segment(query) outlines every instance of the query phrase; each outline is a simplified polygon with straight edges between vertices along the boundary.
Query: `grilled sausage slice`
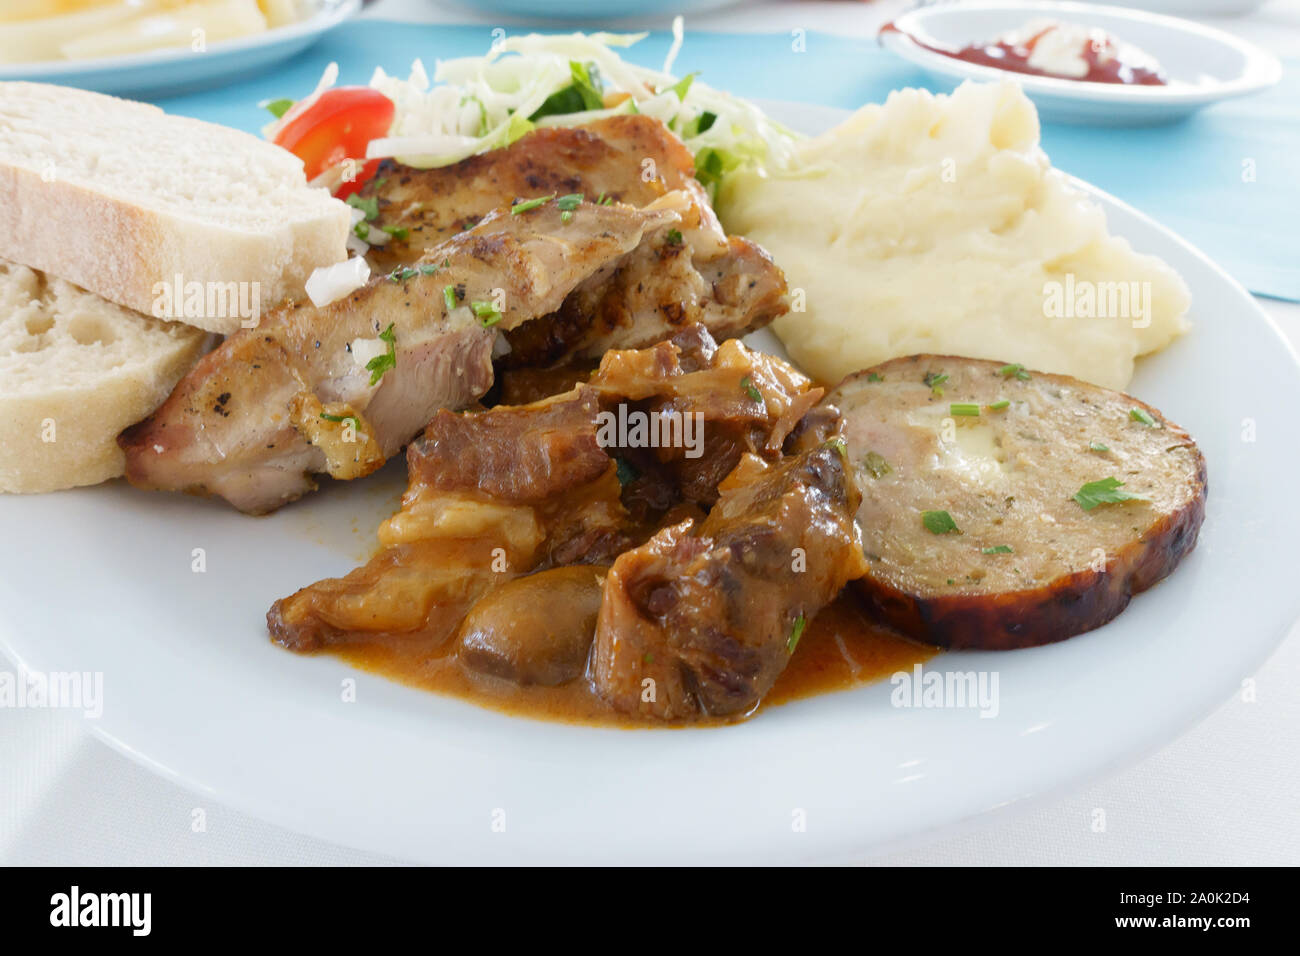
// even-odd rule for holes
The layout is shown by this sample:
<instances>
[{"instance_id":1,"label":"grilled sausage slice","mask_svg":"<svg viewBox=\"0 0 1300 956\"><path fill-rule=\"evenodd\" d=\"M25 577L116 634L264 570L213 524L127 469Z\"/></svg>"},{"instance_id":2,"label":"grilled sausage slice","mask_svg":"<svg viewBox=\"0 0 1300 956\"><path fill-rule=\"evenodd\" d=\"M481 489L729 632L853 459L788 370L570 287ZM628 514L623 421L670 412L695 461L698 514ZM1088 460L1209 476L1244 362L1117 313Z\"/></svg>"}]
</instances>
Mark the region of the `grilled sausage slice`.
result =
<instances>
[{"instance_id":1,"label":"grilled sausage slice","mask_svg":"<svg viewBox=\"0 0 1300 956\"><path fill-rule=\"evenodd\" d=\"M915 639L951 648L1008 649L1055 642L1100 626L1122 612L1132 596L1162 580L1195 545L1205 511L1206 461L1188 434L1155 409L1131 397L1070 378L988 361L932 355L899 358L848 377L824 401L840 410L853 474L863 496L858 516L869 570L855 585L872 610L887 623ZM1096 503L1094 498L1075 499L1088 484L1103 493L1111 478L1121 483L1108 497L1130 494L1143 499Z\"/></svg>"}]
</instances>

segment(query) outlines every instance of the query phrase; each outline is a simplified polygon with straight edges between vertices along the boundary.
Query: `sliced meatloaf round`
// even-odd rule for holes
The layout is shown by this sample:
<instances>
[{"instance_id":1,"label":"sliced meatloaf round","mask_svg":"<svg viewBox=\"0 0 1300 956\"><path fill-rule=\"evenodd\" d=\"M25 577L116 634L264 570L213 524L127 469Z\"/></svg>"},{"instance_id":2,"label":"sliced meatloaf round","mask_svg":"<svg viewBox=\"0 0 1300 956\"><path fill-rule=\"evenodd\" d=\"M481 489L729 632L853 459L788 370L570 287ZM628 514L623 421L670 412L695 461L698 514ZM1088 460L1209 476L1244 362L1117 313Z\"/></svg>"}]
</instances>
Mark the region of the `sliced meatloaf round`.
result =
<instances>
[{"instance_id":1,"label":"sliced meatloaf round","mask_svg":"<svg viewBox=\"0 0 1300 956\"><path fill-rule=\"evenodd\" d=\"M1124 609L1132 596L1166 577L1194 546L1204 514L1206 468L1202 454L1187 433L1155 409L1131 397L1068 377L1029 371L1017 365L937 355L920 355L894 360L850 376L824 399L842 412L849 459L863 499L858 516L870 571L855 585L872 610L887 623L914 639L952 648L1007 649L1057 641L1104 624Z\"/></svg>"}]
</instances>

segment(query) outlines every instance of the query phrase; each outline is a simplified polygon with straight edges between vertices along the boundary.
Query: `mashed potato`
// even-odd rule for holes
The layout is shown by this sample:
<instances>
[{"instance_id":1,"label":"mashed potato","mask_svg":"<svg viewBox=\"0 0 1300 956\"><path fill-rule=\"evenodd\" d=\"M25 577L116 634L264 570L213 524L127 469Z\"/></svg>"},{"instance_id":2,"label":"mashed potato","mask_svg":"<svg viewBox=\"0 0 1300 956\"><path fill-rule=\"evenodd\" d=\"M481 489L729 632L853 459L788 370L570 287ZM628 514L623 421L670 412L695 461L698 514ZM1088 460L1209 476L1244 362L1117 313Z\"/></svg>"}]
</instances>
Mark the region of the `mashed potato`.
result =
<instances>
[{"instance_id":1,"label":"mashed potato","mask_svg":"<svg viewBox=\"0 0 1300 956\"><path fill-rule=\"evenodd\" d=\"M1119 389L1128 386L1136 356L1161 349L1185 329L1189 295L1180 277L1159 259L1134 252L1125 240L1108 236L1103 210L1069 186L1040 150L1037 113L1017 85L1010 82L992 85L964 84L948 97L910 89L892 93L884 105L867 105L836 128L800 146L809 172L796 178L741 171L730 178L717 205L727 229L762 243L788 275L794 308L773 326L793 358L815 377L831 384L853 371L902 355L933 352L1013 362Z\"/></svg>"}]
</instances>

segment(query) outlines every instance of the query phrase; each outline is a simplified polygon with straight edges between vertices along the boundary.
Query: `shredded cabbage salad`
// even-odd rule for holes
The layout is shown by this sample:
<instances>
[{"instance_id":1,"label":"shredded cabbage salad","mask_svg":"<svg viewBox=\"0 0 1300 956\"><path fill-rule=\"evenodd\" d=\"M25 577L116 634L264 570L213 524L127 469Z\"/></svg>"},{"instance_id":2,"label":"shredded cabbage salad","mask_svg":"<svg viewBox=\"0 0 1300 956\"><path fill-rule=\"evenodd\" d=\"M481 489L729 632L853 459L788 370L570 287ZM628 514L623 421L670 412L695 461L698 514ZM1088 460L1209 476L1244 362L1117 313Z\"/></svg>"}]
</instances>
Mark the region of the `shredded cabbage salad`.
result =
<instances>
[{"instance_id":1,"label":"shredded cabbage salad","mask_svg":"<svg viewBox=\"0 0 1300 956\"><path fill-rule=\"evenodd\" d=\"M681 78L670 73L683 38L681 17L673 22L674 41L661 71L629 64L615 51L641 41L647 34L616 34L524 35L499 39L485 56L438 61L431 79L421 61L416 59L406 80L376 69L369 85L393 101L397 110L388 136L369 142L367 159L392 157L407 165L426 168L452 164L469 156L509 144L536 127L578 125L619 113L642 113L661 120L684 141L696 158L696 176L713 197L721 181L732 171L752 163L777 172L792 170L798 135L767 118L756 105L700 82L694 73ZM333 85L338 73L332 63L315 94Z\"/></svg>"}]
</instances>

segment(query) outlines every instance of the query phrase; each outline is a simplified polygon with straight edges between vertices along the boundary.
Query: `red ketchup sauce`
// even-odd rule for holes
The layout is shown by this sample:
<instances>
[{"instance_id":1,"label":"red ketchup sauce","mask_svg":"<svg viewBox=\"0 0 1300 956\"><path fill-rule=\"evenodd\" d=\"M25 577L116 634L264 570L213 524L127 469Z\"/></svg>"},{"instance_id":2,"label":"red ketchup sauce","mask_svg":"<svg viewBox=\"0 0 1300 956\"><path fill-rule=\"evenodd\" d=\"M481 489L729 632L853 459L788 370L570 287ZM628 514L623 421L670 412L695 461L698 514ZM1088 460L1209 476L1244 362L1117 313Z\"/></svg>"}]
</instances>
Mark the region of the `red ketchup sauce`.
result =
<instances>
[{"instance_id":1,"label":"red ketchup sauce","mask_svg":"<svg viewBox=\"0 0 1300 956\"><path fill-rule=\"evenodd\" d=\"M1088 66L1086 75L1075 77L1049 72L1030 65L1028 61L1033 49L1033 45L1047 30L1035 35L1024 45L1012 44L1001 41L973 44L959 49L928 43L901 29L891 22L881 28L880 33L894 32L905 36L922 48L962 61L1018 73L1079 81L1129 85L1168 85L1162 72L1128 62L1118 53L1103 59L1104 48L1099 50L1095 44L1087 44L1081 54Z\"/></svg>"}]
</instances>

